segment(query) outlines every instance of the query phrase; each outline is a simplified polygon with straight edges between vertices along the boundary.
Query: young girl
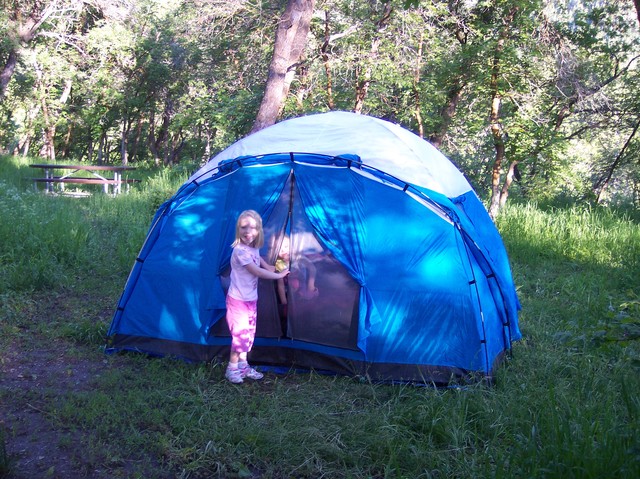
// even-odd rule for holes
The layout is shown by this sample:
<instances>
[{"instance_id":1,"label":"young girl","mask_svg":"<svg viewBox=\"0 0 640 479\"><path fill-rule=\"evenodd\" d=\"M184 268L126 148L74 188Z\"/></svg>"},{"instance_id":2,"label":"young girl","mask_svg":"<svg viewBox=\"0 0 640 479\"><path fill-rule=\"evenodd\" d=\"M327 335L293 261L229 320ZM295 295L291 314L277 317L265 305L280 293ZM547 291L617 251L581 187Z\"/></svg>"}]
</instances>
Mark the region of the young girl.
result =
<instances>
[{"instance_id":1,"label":"young girl","mask_svg":"<svg viewBox=\"0 0 640 479\"><path fill-rule=\"evenodd\" d=\"M261 217L255 210L246 210L239 215L236 225L236 238L232 246L230 284L226 299L227 314L226 318L232 338L230 357L225 376L230 382L237 384L243 382L243 378L260 379L264 376L247 363L247 354L252 348L255 336L257 314L258 278L278 280L285 277L290 271L275 272L275 267L266 263L260 256L259 249L264 245L264 236Z\"/></svg>"}]
</instances>

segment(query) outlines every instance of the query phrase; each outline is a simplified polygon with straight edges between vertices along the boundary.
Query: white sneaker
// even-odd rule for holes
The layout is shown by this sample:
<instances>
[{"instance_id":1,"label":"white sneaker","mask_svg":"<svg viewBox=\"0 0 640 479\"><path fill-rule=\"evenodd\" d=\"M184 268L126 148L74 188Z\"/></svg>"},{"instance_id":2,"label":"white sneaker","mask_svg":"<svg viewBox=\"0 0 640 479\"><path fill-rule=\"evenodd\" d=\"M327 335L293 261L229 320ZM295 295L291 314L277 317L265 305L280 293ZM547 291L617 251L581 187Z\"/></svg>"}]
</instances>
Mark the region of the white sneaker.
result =
<instances>
[{"instance_id":1,"label":"white sneaker","mask_svg":"<svg viewBox=\"0 0 640 479\"><path fill-rule=\"evenodd\" d=\"M243 379L242 370L238 368L230 369L232 368L227 368L225 374L225 378L232 383L237 384L243 383Z\"/></svg>"},{"instance_id":2,"label":"white sneaker","mask_svg":"<svg viewBox=\"0 0 640 479\"><path fill-rule=\"evenodd\" d=\"M239 370L241 374L241 378L247 378L255 380L259 380L263 378L265 376L264 375L253 368L249 366Z\"/></svg>"}]
</instances>

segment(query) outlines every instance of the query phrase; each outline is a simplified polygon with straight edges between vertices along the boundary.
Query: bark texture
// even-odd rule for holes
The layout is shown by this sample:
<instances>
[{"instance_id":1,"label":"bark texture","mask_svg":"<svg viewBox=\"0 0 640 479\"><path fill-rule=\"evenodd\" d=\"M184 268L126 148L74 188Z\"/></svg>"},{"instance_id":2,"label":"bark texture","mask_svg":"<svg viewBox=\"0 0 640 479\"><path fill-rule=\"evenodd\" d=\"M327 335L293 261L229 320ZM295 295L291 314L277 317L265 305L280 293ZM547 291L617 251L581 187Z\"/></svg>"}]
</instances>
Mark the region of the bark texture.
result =
<instances>
[{"instance_id":1,"label":"bark texture","mask_svg":"<svg viewBox=\"0 0 640 479\"><path fill-rule=\"evenodd\" d=\"M289 0L285 10L278 23L273 54L269 67L265 91L256 119L251 130L252 133L274 124L277 120L281 112L292 81L294 77L296 67L302 56L306 45L312 15L316 0Z\"/></svg>"}]
</instances>

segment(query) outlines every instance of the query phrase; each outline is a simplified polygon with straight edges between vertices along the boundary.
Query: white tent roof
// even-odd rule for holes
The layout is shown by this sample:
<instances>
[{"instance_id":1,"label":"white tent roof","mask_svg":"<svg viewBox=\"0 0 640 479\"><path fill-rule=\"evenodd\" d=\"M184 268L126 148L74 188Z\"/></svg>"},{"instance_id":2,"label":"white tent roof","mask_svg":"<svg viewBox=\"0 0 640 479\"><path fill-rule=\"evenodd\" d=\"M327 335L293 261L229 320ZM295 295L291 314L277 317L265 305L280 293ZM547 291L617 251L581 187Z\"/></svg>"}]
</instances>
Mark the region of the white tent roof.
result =
<instances>
[{"instance_id":1,"label":"white tent roof","mask_svg":"<svg viewBox=\"0 0 640 479\"><path fill-rule=\"evenodd\" d=\"M363 163L383 171L408 183L428 188L452 198L472 190L471 186L461 173L447 158L428 142L398 125L372 117L348 112L328 112L289 119L259 131L236 142L211 159L207 164L191 177L201 177L214 165L218 165L221 161L247 156L277 153L311 153L335 156L350 154L359 156Z\"/></svg>"}]
</instances>

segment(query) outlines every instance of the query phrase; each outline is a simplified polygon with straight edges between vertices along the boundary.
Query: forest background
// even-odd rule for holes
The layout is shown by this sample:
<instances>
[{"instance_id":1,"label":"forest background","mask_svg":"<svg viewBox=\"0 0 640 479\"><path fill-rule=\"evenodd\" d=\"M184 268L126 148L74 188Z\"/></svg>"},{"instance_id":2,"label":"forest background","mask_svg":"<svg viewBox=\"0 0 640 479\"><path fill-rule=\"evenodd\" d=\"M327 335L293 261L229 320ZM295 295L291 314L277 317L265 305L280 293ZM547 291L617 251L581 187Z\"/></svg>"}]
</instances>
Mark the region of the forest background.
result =
<instances>
[{"instance_id":1,"label":"forest background","mask_svg":"<svg viewBox=\"0 0 640 479\"><path fill-rule=\"evenodd\" d=\"M497 0L435 1L252 1L0 0L0 477L170 478L465 477L599 478L640 477L640 301L636 282L640 273L638 131L640 123L640 90L638 86L639 0L580 1ZM104 357L104 338L123 285L156 210L203 161L238 138L281 118L336 109L355 111L395 121L434 143L460 167L494 214L509 254L523 310L520 317L524 337L499 373L497 387L438 390L384 385L316 375L271 375L230 395L222 364L192 365L128 355ZM135 165L144 180L127 195L92 194L82 199L32 192L29 164L36 161ZM295 22L304 34L304 48L288 33Z\"/></svg>"},{"instance_id":2,"label":"forest background","mask_svg":"<svg viewBox=\"0 0 640 479\"><path fill-rule=\"evenodd\" d=\"M351 110L396 122L435 144L463 171L495 217L510 193L529 200L558 199L639 206L640 202L640 75L638 69L640 38L638 0L430 0L355 1L351 0L167 0L0 0L0 153L44 158L51 161L158 166L200 163L249 132L285 118L331 110ZM265 105L268 96L275 91L275 102Z\"/></svg>"}]
</instances>

